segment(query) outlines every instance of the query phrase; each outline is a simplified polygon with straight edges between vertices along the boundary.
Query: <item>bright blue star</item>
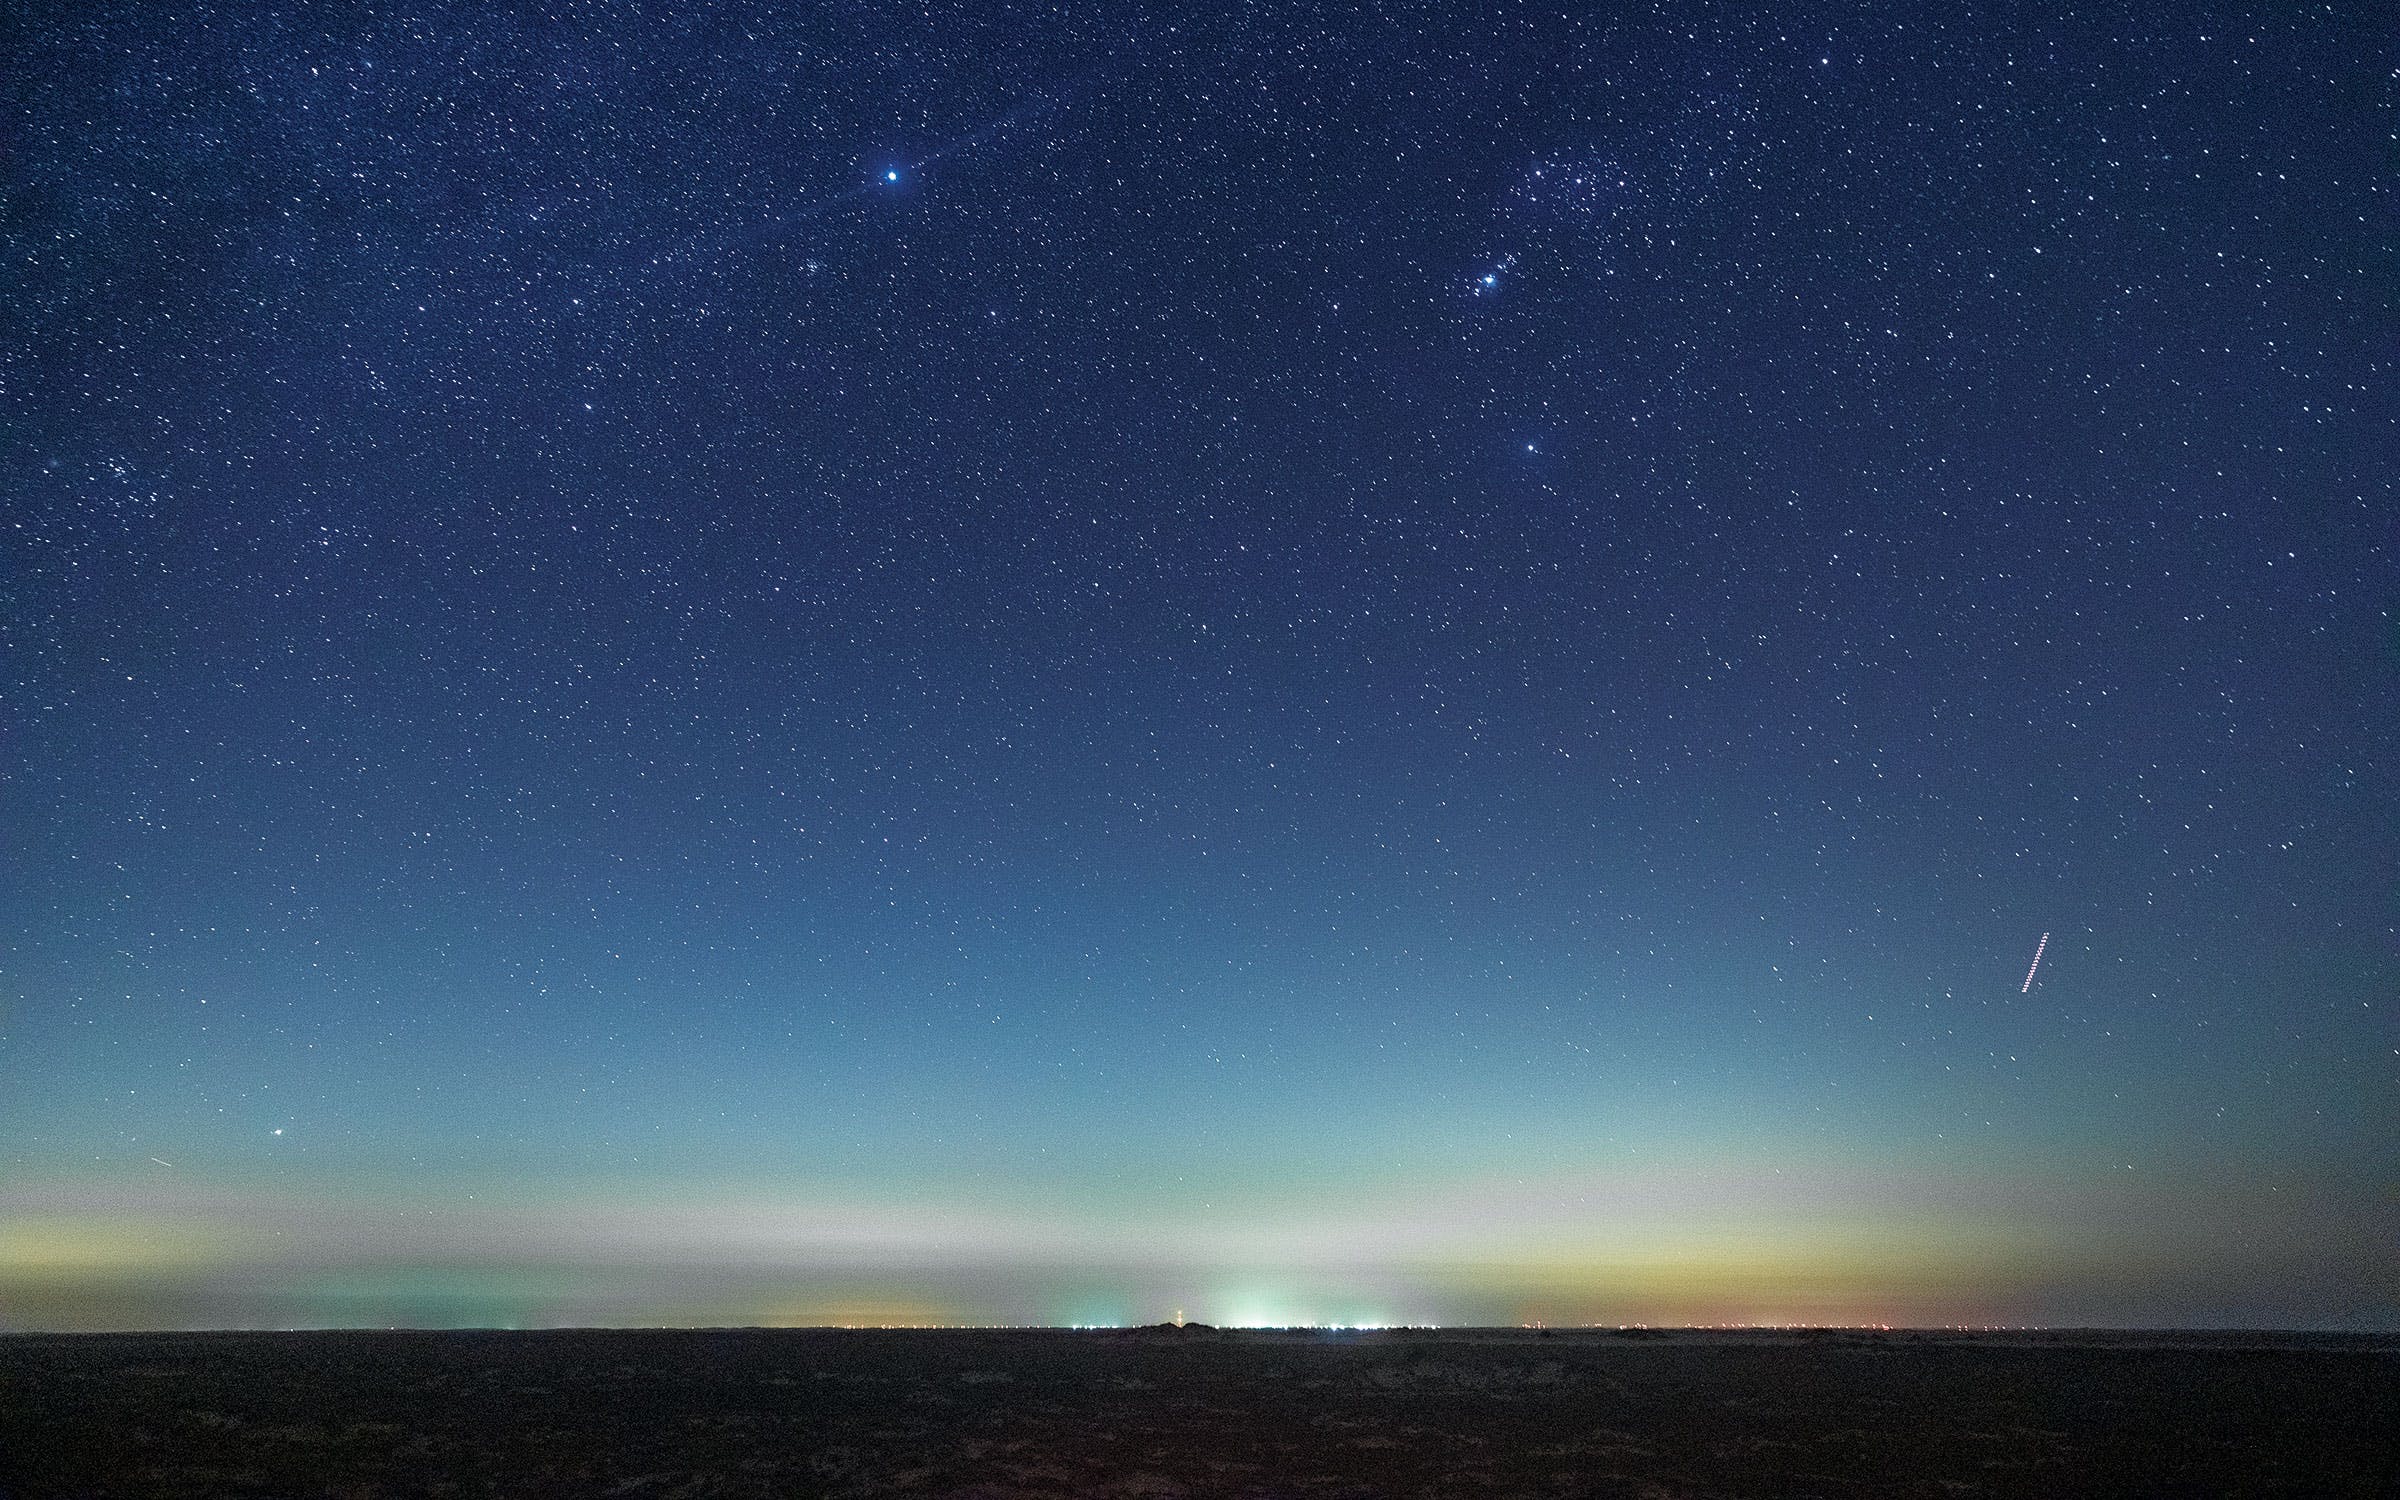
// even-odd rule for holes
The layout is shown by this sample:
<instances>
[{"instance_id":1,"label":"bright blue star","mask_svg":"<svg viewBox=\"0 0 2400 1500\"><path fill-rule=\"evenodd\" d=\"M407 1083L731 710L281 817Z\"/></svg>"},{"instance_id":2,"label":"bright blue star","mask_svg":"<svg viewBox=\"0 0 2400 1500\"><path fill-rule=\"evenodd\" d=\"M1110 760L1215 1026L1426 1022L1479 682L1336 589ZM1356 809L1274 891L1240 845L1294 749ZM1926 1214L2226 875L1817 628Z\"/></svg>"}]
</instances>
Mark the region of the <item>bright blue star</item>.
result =
<instances>
[{"instance_id":1,"label":"bright blue star","mask_svg":"<svg viewBox=\"0 0 2400 1500\"><path fill-rule=\"evenodd\" d=\"M887 183L898 183L901 174L897 168L885 170L884 179Z\"/></svg>"}]
</instances>

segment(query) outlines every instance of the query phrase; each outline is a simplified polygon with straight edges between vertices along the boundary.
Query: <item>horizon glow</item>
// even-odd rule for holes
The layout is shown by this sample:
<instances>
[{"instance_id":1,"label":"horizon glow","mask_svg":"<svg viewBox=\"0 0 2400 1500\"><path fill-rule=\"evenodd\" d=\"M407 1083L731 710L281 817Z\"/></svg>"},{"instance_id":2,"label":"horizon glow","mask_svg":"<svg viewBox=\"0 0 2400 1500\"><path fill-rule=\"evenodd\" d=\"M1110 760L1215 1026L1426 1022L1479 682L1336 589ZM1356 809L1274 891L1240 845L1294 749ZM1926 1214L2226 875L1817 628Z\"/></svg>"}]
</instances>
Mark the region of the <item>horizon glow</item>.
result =
<instances>
[{"instance_id":1,"label":"horizon glow","mask_svg":"<svg viewBox=\"0 0 2400 1500\"><path fill-rule=\"evenodd\" d=\"M729 4L686 26L565 11L413 23L203 0L194 16L46 7L16 30L0 464L0 1331L293 1326L1382 1324L2400 1327L2400 939L2390 872L2400 810L2389 226L2374 66L2341 16L2194 10L2147 32L2089 15L1915 21L1802 4L1765 24L1717 10L1343 21L1286 9L1166 27L1115 10L943 11L905 27L857 7Z\"/></svg>"}]
</instances>

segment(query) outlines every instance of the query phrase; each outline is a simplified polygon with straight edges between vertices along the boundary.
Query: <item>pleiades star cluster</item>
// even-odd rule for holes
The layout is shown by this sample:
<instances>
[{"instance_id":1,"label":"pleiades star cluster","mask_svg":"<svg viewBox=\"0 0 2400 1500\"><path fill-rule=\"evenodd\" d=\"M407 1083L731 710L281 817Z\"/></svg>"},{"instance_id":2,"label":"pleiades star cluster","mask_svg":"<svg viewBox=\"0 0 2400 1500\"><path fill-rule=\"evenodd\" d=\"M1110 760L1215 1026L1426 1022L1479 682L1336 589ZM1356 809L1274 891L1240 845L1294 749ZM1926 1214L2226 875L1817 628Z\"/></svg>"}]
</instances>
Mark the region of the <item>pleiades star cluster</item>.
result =
<instances>
[{"instance_id":1,"label":"pleiades star cluster","mask_svg":"<svg viewBox=\"0 0 2400 1500\"><path fill-rule=\"evenodd\" d=\"M1856 1322L2391 1327L2400 1322L2395 899L2395 246L2389 17L2372 6L1536 5L198 4L29 5L0 30L0 913L0 1326L57 1329L419 1324Z\"/></svg>"}]
</instances>

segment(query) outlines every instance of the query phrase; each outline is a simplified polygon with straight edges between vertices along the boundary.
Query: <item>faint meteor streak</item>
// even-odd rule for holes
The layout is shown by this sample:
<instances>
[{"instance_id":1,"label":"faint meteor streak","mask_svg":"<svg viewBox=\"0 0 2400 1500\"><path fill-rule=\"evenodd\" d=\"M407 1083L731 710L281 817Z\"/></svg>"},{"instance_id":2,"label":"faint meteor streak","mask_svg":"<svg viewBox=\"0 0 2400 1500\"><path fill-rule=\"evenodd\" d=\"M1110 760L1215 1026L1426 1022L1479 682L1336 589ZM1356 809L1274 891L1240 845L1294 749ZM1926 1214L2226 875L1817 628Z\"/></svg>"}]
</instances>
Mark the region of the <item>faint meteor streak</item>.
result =
<instances>
[{"instance_id":1,"label":"faint meteor streak","mask_svg":"<svg viewBox=\"0 0 2400 1500\"><path fill-rule=\"evenodd\" d=\"M850 185L741 229L695 238L668 249L647 264L649 273L702 262L747 246L761 245L786 231L840 212L862 201L891 194L928 169L954 157L968 155L1015 130L1072 105L1099 85L1104 65L1096 65L1059 86L1038 91L989 121L910 160L888 159Z\"/></svg>"},{"instance_id":2,"label":"faint meteor streak","mask_svg":"<svg viewBox=\"0 0 2400 1500\"><path fill-rule=\"evenodd\" d=\"M172 1168L174 1164L151 1155L148 1159L161 1165Z\"/></svg>"},{"instance_id":3,"label":"faint meteor streak","mask_svg":"<svg viewBox=\"0 0 2400 1500\"><path fill-rule=\"evenodd\" d=\"M2042 959L2050 934L2046 931L2041 936L2021 989L2021 993L2028 993Z\"/></svg>"}]
</instances>

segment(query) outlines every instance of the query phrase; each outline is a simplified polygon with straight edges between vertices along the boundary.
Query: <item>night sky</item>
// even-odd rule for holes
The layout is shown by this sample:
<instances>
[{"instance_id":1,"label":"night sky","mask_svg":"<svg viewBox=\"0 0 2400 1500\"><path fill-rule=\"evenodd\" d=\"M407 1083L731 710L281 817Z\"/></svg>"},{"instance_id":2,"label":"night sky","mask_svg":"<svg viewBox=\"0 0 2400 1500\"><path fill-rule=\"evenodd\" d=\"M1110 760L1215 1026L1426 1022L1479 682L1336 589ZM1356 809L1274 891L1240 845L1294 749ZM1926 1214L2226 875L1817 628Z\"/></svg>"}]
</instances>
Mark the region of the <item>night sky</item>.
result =
<instances>
[{"instance_id":1,"label":"night sky","mask_svg":"<svg viewBox=\"0 0 2400 1500\"><path fill-rule=\"evenodd\" d=\"M870 1323L1820 1322L2400 1326L2399 662L2392 18L2373 4L2049 8L1868 5L1028 7L32 4L0 29L0 1327Z\"/></svg>"}]
</instances>

